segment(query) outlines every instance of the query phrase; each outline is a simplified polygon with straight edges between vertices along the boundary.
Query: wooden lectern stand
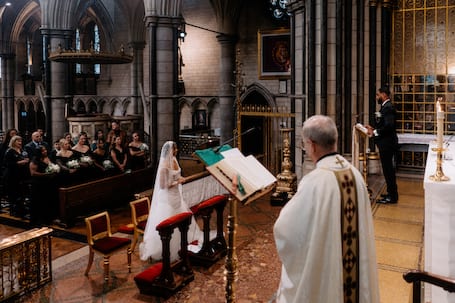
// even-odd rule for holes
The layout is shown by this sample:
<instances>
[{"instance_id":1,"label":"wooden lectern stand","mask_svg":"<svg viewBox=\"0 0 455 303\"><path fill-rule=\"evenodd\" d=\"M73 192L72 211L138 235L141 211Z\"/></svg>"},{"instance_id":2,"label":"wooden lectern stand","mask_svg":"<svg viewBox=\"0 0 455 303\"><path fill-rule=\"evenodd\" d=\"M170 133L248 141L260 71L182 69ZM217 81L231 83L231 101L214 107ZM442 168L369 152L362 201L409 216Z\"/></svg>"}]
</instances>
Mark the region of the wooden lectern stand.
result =
<instances>
[{"instance_id":1,"label":"wooden lectern stand","mask_svg":"<svg viewBox=\"0 0 455 303\"><path fill-rule=\"evenodd\" d=\"M238 201L245 205L271 192L274 188L276 184L276 178L261 164L250 158L249 161L244 162L242 157L247 158L242 155L239 156L240 159L226 163L221 160L227 159L220 155L220 150L216 151L212 149L205 149L207 150L196 151L194 155L206 164L206 168L214 177L229 193L229 213L227 223L228 242L226 262L225 263L225 275L226 283L225 290L226 302L231 303L235 302L235 283L237 279L236 233L237 219L237 205ZM249 180L245 170L236 170L243 165L250 169L247 171L255 171L266 177L266 181L267 185L259 188ZM227 151L230 147L221 150Z\"/></svg>"},{"instance_id":2,"label":"wooden lectern stand","mask_svg":"<svg viewBox=\"0 0 455 303\"><path fill-rule=\"evenodd\" d=\"M360 172L360 149L363 154L362 162L363 164L363 168L361 172L363 176L365 183L368 189L368 181L367 177L368 173L367 166L367 140L368 136L367 129L362 124L358 123L353 127L352 140L352 165L356 167ZM361 146L359 146L362 145L362 149Z\"/></svg>"}]
</instances>

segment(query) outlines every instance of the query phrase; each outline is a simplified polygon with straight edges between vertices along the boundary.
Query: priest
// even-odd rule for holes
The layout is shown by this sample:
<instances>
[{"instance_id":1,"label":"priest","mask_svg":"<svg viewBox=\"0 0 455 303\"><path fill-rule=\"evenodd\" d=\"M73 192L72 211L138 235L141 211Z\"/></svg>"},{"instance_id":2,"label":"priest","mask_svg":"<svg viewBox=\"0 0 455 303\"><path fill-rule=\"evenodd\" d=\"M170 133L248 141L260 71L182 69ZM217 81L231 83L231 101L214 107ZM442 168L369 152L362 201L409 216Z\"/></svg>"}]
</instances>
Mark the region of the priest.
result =
<instances>
[{"instance_id":1,"label":"priest","mask_svg":"<svg viewBox=\"0 0 455 303\"><path fill-rule=\"evenodd\" d=\"M358 303L379 303L379 293L372 213L367 188L360 172L336 151L338 135L336 126L332 119L326 116L315 115L304 122L302 136L305 151L315 164L316 168L301 179L297 192L282 210L274 226L274 234L276 246L282 265L280 285L276 295L276 303L343 303L347 302Z\"/></svg>"}]
</instances>

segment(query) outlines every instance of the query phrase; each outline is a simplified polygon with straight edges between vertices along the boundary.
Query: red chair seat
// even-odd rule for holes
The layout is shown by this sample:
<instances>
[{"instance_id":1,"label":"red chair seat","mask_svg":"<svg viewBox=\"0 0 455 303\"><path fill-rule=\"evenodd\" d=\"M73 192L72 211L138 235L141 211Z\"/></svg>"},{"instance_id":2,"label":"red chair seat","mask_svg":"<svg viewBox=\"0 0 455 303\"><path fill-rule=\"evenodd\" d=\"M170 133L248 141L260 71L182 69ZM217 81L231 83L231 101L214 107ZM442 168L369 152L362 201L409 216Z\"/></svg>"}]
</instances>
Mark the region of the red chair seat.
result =
<instances>
[{"instance_id":1,"label":"red chair seat","mask_svg":"<svg viewBox=\"0 0 455 303\"><path fill-rule=\"evenodd\" d=\"M131 240L126 238L114 237L106 237L108 238L103 238L94 242L93 247L94 249L103 253L104 254L109 254L131 242Z\"/></svg>"}]
</instances>

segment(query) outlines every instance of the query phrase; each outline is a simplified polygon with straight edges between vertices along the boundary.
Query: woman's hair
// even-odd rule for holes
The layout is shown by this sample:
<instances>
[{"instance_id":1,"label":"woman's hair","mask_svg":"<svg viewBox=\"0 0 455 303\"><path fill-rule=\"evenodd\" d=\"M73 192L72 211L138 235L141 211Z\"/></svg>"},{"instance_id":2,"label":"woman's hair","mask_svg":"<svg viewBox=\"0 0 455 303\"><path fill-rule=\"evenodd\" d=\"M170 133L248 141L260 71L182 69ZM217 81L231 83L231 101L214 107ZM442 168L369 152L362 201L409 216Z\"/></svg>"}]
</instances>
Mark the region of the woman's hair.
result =
<instances>
[{"instance_id":1,"label":"woman's hair","mask_svg":"<svg viewBox=\"0 0 455 303\"><path fill-rule=\"evenodd\" d=\"M18 135L16 135L12 137L9 142L8 146L11 148L13 148L15 144L16 141L18 140L22 140L22 137Z\"/></svg>"},{"instance_id":2,"label":"woman's hair","mask_svg":"<svg viewBox=\"0 0 455 303\"><path fill-rule=\"evenodd\" d=\"M58 141L61 148L62 148L65 143L67 142L65 138L62 138Z\"/></svg>"},{"instance_id":3,"label":"woman's hair","mask_svg":"<svg viewBox=\"0 0 455 303\"><path fill-rule=\"evenodd\" d=\"M9 129L6 133L3 141L4 144L8 145L13 136L10 134L14 131L15 131L17 136L18 131L16 129L12 128L13 129Z\"/></svg>"}]
</instances>

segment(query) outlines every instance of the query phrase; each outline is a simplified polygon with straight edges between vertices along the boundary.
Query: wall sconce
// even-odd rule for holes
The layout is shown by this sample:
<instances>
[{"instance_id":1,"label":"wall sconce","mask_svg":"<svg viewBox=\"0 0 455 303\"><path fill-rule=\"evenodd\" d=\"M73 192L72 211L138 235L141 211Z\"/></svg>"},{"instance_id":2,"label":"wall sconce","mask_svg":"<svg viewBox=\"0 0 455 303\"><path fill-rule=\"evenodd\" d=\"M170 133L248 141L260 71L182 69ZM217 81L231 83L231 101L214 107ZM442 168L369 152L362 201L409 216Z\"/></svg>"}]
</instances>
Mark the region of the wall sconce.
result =
<instances>
[{"instance_id":1,"label":"wall sconce","mask_svg":"<svg viewBox=\"0 0 455 303\"><path fill-rule=\"evenodd\" d=\"M186 25L184 22L180 24L177 30L178 32L178 38L182 41L180 42L184 42L184 40L187 34L185 29L185 25Z\"/></svg>"}]
</instances>

